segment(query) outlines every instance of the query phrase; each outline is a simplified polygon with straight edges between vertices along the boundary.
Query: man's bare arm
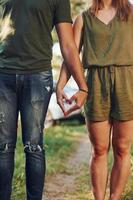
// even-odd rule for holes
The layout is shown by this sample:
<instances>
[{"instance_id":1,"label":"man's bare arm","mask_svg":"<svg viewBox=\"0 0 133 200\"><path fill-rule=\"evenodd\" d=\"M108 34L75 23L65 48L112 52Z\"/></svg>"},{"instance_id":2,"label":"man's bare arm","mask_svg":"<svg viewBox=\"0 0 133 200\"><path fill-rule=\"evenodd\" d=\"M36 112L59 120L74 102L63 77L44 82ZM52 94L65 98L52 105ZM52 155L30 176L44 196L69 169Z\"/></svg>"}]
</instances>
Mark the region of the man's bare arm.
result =
<instances>
[{"instance_id":1,"label":"man's bare arm","mask_svg":"<svg viewBox=\"0 0 133 200\"><path fill-rule=\"evenodd\" d=\"M79 57L79 53L82 47L82 18L81 16L76 19L76 20L73 27L73 31L70 24L60 24L58 25L57 29L59 36L61 45L62 44L63 44L61 47L63 55L65 54L64 59L66 59L62 66L58 83L57 90L57 99L60 106L63 107L63 103L62 99L66 97L64 97L63 89L65 85L69 79L70 78L70 74L72 74L77 83L79 87L80 88L84 89L87 91L88 89L86 85L86 84L83 72L83 68L80 61ZM80 91L76 94L75 94L72 100L75 98L75 100L79 103L69 111L71 112L79 107L81 107L84 101L83 98L88 94L84 94L82 93L84 92ZM67 37L67 40L65 40L65 47L64 45L63 47L64 43L61 41L64 40L64 37ZM68 50L66 46L67 45L69 46ZM76 44L76 49L75 46L75 42ZM62 39L62 35L63 33L63 37ZM63 27L66 26L65 28ZM79 101L80 98L80 103ZM67 61L68 59L68 63Z\"/></svg>"},{"instance_id":2,"label":"man's bare arm","mask_svg":"<svg viewBox=\"0 0 133 200\"><path fill-rule=\"evenodd\" d=\"M66 64L68 70L72 75L77 83L79 87L87 90L87 87L83 71L83 68L80 61L79 56L78 50L75 43L73 31L72 26L70 23L61 23L56 26L61 48L61 51L64 59L64 63Z\"/></svg>"}]
</instances>

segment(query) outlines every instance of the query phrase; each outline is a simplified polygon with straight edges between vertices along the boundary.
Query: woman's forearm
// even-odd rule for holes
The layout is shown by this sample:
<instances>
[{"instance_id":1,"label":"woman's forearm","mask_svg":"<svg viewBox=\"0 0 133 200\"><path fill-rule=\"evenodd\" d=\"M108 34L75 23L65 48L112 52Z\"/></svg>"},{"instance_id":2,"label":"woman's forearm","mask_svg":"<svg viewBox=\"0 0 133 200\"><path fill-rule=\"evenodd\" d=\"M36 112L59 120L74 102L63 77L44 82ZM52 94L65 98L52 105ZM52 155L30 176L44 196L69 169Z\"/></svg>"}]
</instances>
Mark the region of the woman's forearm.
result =
<instances>
[{"instance_id":1,"label":"woman's forearm","mask_svg":"<svg viewBox=\"0 0 133 200\"><path fill-rule=\"evenodd\" d=\"M68 81L70 79L71 75L69 72L67 67L66 66L64 62L63 61L60 73L59 78L57 85L58 88L63 89Z\"/></svg>"}]
</instances>

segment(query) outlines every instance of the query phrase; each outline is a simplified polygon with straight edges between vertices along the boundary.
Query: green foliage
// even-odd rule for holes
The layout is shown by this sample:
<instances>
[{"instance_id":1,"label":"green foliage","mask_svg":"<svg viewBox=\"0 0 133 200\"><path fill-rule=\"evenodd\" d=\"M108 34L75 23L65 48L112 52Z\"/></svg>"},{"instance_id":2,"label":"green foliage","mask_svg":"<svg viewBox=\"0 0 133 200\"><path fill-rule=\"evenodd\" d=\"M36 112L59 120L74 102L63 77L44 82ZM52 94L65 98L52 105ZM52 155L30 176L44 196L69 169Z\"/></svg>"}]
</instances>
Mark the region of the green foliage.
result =
<instances>
[{"instance_id":1,"label":"green foliage","mask_svg":"<svg viewBox=\"0 0 133 200\"><path fill-rule=\"evenodd\" d=\"M79 126L66 126L61 125L63 126L58 126L52 127L47 130L45 139L47 160L47 170L48 174L56 173L58 170L58 172L62 172L65 171L65 162L61 162L64 161L67 159L67 158L75 148L77 143L77 140L78 136L84 132L84 128Z\"/></svg>"},{"instance_id":2,"label":"green foliage","mask_svg":"<svg viewBox=\"0 0 133 200\"><path fill-rule=\"evenodd\" d=\"M87 4L86 2L88 1L82 0L71 0L71 4L72 14L73 18L76 18L74 17L81 13L81 10L82 12L85 8Z\"/></svg>"}]
</instances>

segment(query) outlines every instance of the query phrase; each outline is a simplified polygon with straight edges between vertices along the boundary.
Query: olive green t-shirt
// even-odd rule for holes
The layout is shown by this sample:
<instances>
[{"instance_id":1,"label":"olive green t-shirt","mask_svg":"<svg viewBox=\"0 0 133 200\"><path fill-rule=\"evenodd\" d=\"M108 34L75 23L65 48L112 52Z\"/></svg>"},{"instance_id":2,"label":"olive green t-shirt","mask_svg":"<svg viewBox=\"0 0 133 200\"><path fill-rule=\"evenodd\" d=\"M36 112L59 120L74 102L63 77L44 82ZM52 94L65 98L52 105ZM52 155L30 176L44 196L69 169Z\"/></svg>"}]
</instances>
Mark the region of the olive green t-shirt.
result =
<instances>
[{"instance_id":1,"label":"olive green t-shirt","mask_svg":"<svg viewBox=\"0 0 133 200\"><path fill-rule=\"evenodd\" d=\"M0 71L8 73L25 73L43 71L47 70L51 68L52 51L52 47L53 43L52 40L51 32L53 28L56 24L65 22L70 23L72 22L71 18L70 9L70 4L69 0L0 0Z\"/></svg>"},{"instance_id":2,"label":"olive green t-shirt","mask_svg":"<svg viewBox=\"0 0 133 200\"><path fill-rule=\"evenodd\" d=\"M82 16L84 25L83 26L83 64L85 68L87 68L91 66L109 66L113 65L120 66L133 65L133 13L130 15L128 21L121 21L117 16L117 15L106 25L95 16L91 13L90 9L88 10L83 12Z\"/></svg>"}]
</instances>

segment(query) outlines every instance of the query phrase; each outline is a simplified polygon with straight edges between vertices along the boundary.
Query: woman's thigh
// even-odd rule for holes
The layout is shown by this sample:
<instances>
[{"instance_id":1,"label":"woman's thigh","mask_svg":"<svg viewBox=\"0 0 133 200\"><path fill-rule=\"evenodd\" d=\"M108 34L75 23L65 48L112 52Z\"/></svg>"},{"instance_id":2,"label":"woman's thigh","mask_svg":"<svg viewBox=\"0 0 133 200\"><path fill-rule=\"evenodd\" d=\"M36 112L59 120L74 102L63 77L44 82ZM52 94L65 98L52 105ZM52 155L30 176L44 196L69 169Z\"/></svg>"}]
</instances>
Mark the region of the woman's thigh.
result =
<instances>
[{"instance_id":1,"label":"woman's thigh","mask_svg":"<svg viewBox=\"0 0 133 200\"><path fill-rule=\"evenodd\" d=\"M113 148L117 150L118 151L120 152L118 153L125 153L130 150L133 140L133 120L129 121L114 121L113 124L113 134L112 138Z\"/></svg>"},{"instance_id":2,"label":"woman's thigh","mask_svg":"<svg viewBox=\"0 0 133 200\"><path fill-rule=\"evenodd\" d=\"M97 152L95 153L101 154L105 152L103 151L108 151L110 144L111 128L111 123L109 121L97 122L88 121L86 122L89 134L90 140L94 149Z\"/></svg>"}]
</instances>

